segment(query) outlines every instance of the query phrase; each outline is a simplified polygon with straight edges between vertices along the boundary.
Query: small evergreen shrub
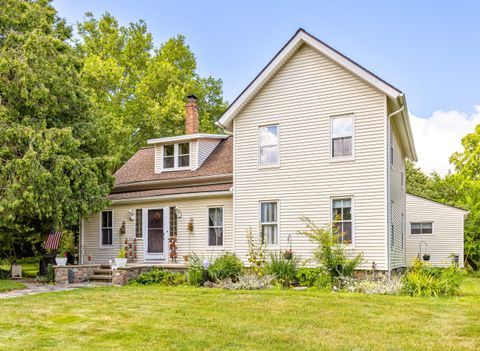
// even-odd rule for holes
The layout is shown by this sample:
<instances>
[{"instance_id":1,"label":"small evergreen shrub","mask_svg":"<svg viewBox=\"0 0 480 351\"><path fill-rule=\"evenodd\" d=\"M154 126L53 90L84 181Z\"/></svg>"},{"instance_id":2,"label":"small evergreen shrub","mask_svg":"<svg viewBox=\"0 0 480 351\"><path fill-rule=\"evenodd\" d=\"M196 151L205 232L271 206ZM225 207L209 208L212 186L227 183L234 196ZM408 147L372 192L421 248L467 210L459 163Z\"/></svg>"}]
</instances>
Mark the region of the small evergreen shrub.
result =
<instances>
[{"instance_id":1,"label":"small evergreen shrub","mask_svg":"<svg viewBox=\"0 0 480 351\"><path fill-rule=\"evenodd\" d=\"M275 276L277 281L284 287L288 287L294 285L297 281L296 276L298 271L298 267L300 263L300 256L293 254L291 259L285 259L283 254L279 252L270 254L270 259L267 263L264 270L266 274L269 274Z\"/></svg>"},{"instance_id":2,"label":"small evergreen shrub","mask_svg":"<svg viewBox=\"0 0 480 351\"><path fill-rule=\"evenodd\" d=\"M186 285L186 277L184 273L176 273L164 271L156 268L154 268L147 272L140 274L136 279L129 282L129 285L156 285L171 286Z\"/></svg>"},{"instance_id":3,"label":"small evergreen shrub","mask_svg":"<svg viewBox=\"0 0 480 351\"><path fill-rule=\"evenodd\" d=\"M405 275L403 279L403 292L408 295L413 296L451 296L458 293L460 286L461 274L459 268L453 264L447 268L437 268L429 266L424 262L417 259L409 270Z\"/></svg>"},{"instance_id":4,"label":"small evergreen shrub","mask_svg":"<svg viewBox=\"0 0 480 351\"><path fill-rule=\"evenodd\" d=\"M11 275L11 274L10 270L8 270L0 268L0 279L9 279Z\"/></svg>"},{"instance_id":5,"label":"small evergreen shrub","mask_svg":"<svg viewBox=\"0 0 480 351\"><path fill-rule=\"evenodd\" d=\"M215 259L215 261L208 268L208 279L212 281L223 280L228 278L234 281L238 280L242 273L243 266L242 262L235 254L227 252L221 256Z\"/></svg>"}]
</instances>

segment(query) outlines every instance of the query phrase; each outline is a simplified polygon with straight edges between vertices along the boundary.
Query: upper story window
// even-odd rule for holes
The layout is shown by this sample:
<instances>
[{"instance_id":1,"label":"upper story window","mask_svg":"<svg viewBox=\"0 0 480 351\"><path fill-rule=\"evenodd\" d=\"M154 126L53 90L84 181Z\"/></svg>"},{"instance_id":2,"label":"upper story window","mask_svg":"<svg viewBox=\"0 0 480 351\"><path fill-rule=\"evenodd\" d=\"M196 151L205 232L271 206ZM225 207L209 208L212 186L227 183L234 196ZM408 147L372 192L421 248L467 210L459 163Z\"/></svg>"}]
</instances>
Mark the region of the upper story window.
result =
<instances>
[{"instance_id":1,"label":"upper story window","mask_svg":"<svg viewBox=\"0 0 480 351\"><path fill-rule=\"evenodd\" d=\"M426 222L418 223L420 222L414 223L412 221L411 226L411 233L412 235L433 234L433 222Z\"/></svg>"},{"instance_id":2,"label":"upper story window","mask_svg":"<svg viewBox=\"0 0 480 351\"><path fill-rule=\"evenodd\" d=\"M333 224L337 229L339 235L338 238L338 243L345 244L351 244L353 235L352 220L352 198L340 198L338 199L332 199L332 220Z\"/></svg>"},{"instance_id":3,"label":"upper story window","mask_svg":"<svg viewBox=\"0 0 480 351\"><path fill-rule=\"evenodd\" d=\"M263 244L272 245L276 245L278 242L278 202L260 202L260 218L261 236L261 240Z\"/></svg>"},{"instance_id":4,"label":"upper story window","mask_svg":"<svg viewBox=\"0 0 480 351\"><path fill-rule=\"evenodd\" d=\"M185 143L173 144L163 145L163 169L172 169L190 167L190 143Z\"/></svg>"},{"instance_id":5,"label":"upper story window","mask_svg":"<svg viewBox=\"0 0 480 351\"><path fill-rule=\"evenodd\" d=\"M260 165L264 166L277 165L279 164L279 130L278 125L271 125L267 126L259 127L259 149Z\"/></svg>"},{"instance_id":6,"label":"upper story window","mask_svg":"<svg viewBox=\"0 0 480 351\"><path fill-rule=\"evenodd\" d=\"M331 126L331 154L332 158L350 157L353 156L353 131L354 127L353 119L354 121L353 115L348 115L346 116L338 116L332 117Z\"/></svg>"},{"instance_id":7,"label":"upper story window","mask_svg":"<svg viewBox=\"0 0 480 351\"><path fill-rule=\"evenodd\" d=\"M108 246L113 245L113 211L109 210L105 211L102 211L101 214L101 246Z\"/></svg>"}]
</instances>

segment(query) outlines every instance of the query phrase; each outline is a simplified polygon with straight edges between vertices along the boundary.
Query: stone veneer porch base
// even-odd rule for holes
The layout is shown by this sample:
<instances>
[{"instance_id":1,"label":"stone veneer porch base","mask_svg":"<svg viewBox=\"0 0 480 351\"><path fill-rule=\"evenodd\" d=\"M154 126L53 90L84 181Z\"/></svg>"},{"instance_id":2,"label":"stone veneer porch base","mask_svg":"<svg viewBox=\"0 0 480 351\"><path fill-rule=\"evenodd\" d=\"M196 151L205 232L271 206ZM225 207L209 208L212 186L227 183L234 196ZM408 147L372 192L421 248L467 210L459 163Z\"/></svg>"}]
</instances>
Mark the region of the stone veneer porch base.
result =
<instances>
[{"instance_id":1,"label":"stone veneer porch base","mask_svg":"<svg viewBox=\"0 0 480 351\"><path fill-rule=\"evenodd\" d=\"M135 279L141 274L149 271L154 268L156 268L167 271L176 272L185 272L188 266L186 264L170 263L172 264L167 263L163 264L129 264L125 267L119 268L112 270L112 274L111 285L126 285L131 280ZM73 283L78 283L89 282L91 277L94 275L94 270L99 269L105 265L97 264L85 264L81 265L53 266L55 278L55 283L65 284L68 283L68 273L70 270L73 274Z\"/></svg>"}]
</instances>

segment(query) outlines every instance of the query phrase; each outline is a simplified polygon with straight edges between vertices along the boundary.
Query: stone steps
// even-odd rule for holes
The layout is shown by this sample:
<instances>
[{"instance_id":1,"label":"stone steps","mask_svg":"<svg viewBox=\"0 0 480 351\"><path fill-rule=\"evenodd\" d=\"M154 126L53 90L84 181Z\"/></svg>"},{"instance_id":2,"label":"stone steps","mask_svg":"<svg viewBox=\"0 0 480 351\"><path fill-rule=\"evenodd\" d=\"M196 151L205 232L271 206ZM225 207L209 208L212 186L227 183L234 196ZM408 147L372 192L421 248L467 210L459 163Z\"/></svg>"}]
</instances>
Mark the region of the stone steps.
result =
<instances>
[{"instance_id":1,"label":"stone steps","mask_svg":"<svg viewBox=\"0 0 480 351\"><path fill-rule=\"evenodd\" d=\"M97 268L93 270L93 274L90 278L90 282L91 281L106 283L111 284L112 280L112 270L110 266L106 265L103 265L99 267L101 268Z\"/></svg>"}]
</instances>

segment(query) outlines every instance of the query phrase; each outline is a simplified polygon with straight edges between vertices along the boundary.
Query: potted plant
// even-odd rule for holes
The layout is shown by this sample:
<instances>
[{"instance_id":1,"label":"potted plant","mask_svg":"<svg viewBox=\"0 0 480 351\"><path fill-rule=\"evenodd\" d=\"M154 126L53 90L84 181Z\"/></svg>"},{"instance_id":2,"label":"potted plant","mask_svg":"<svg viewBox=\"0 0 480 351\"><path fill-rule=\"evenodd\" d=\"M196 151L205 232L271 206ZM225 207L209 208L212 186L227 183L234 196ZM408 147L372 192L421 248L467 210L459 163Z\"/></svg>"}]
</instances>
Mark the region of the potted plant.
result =
<instances>
[{"instance_id":1,"label":"potted plant","mask_svg":"<svg viewBox=\"0 0 480 351\"><path fill-rule=\"evenodd\" d=\"M73 253L75 249L74 248L74 243L73 232L69 231L64 231L61 236L59 246L55 260L57 265L60 266L66 266L68 258L68 255Z\"/></svg>"},{"instance_id":2,"label":"potted plant","mask_svg":"<svg viewBox=\"0 0 480 351\"><path fill-rule=\"evenodd\" d=\"M125 248L121 248L116 258L115 259L115 263L117 267L125 267L127 263L126 253Z\"/></svg>"},{"instance_id":3,"label":"potted plant","mask_svg":"<svg viewBox=\"0 0 480 351\"><path fill-rule=\"evenodd\" d=\"M429 261L430 259L430 254L423 254L423 260L425 261Z\"/></svg>"},{"instance_id":4,"label":"potted plant","mask_svg":"<svg viewBox=\"0 0 480 351\"><path fill-rule=\"evenodd\" d=\"M283 253L285 259L287 260L291 260L293 255L293 253L292 249L287 249L286 251L285 249L284 255Z\"/></svg>"}]
</instances>

